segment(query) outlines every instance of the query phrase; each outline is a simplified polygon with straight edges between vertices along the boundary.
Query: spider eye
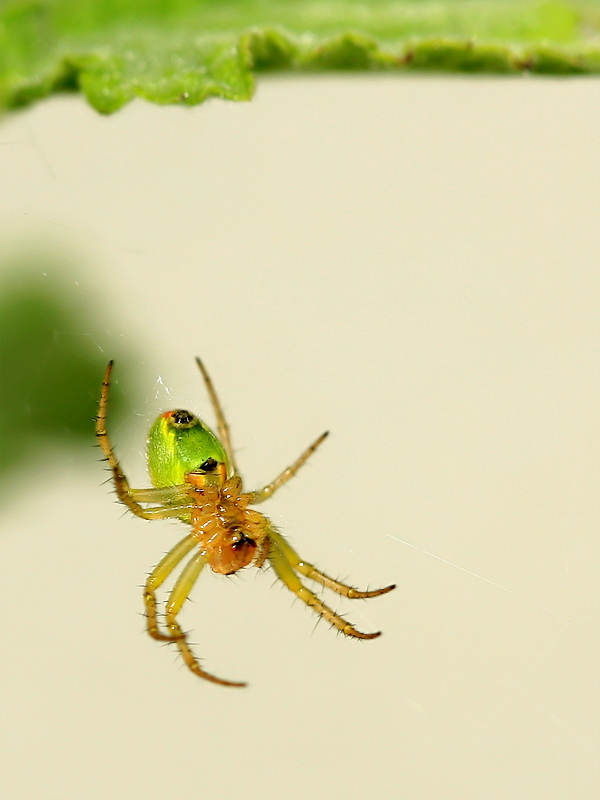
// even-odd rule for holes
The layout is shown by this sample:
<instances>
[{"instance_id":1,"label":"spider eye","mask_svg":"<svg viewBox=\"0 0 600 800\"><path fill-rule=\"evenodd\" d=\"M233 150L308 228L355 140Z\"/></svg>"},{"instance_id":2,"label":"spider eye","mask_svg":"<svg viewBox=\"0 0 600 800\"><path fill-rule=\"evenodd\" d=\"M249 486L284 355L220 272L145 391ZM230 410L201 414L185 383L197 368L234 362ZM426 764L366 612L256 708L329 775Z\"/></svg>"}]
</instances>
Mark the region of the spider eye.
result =
<instances>
[{"instance_id":1,"label":"spider eye","mask_svg":"<svg viewBox=\"0 0 600 800\"><path fill-rule=\"evenodd\" d=\"M214 471L218 464L218 463L215 459L211 457L204 462L200 465L199 469L204 472L210 472Z\"/></svg>"},{"instance_id":2,"label":"spider eye","mask_svg":"<svg viewBox=\"0 0 600 800\"><path fill-rule=\"evenodd\" d=\"M198 422L197 418L188 411L181 409L171 411L166 415L170 417L171 422L175 427L182 428L193 428Z\"/></svg>"}]
</instances>

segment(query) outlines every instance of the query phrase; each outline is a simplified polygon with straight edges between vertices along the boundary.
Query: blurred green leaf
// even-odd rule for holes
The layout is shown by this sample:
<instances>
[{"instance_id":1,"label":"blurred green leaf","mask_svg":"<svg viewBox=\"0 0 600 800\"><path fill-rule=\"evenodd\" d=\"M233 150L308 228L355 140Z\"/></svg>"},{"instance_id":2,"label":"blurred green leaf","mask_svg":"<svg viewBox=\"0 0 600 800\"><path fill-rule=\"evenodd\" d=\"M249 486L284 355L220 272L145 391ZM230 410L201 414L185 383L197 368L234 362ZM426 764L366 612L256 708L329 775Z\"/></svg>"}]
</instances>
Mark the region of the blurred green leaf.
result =
<instances>
[{"instance_id":1,"label":"blurred green leaf","mask_svg":"<svg viewBox=\"0 0 600 800\"><path fill-rule=\"evenodd\" d=\"M0 12L0 107L22 106L57 91L82 90L95 109L109 114L137 96L154 102L196 104L211 96L247 101L252 96L255 72L278 69L430 70L499 73L537 72L551 74L600 73L600 3L596 0L390 0L311 2L302 0L5 0Z\"/></svg>"},{"instance_id":2,"label":"blurred green leaf","mask_svg":"<svg viewBox=\"0 0 600 800\"><path fill-rule=\"evenodd\" d=\"M93 314L88 299L71 291L66 280L43 278L44 274L56 273L56 265L43 256L30 255L2 268L4 274L0 307L0 476L39 456L40 451L51 442L63 448L81 444L91 447L95 444L94 425L103 374L108 360L98 347ZM117 389L111 397L111 415L117 416L123 405L123 395Z\"/></svg>"}]
</instances>

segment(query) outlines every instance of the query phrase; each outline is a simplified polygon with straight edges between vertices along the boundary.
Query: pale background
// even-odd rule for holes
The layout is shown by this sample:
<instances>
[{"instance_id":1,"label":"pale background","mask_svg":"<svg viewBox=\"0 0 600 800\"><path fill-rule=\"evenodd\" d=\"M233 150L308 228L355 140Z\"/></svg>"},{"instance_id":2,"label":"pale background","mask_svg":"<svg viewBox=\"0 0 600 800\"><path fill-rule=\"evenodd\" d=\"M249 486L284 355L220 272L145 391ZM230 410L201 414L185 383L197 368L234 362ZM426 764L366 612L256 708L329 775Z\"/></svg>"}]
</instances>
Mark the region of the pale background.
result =
<instances>
[{"instance_id":1,"label":"pale background","mask_svg":"<svg viewBox=\"0 0 600 800\"><path fill-rule=\"evenodd\" d=\"M179 522L146 522L121 514L93 449L76 456L55 451L18 485L2 513L2 796L8 800L238 800L354 800L593 800L600 792L599 436L600 90L599 80L355 77L263 78L251 104L213 101L195 109L161 108L138 102L109 118L100 117L78 97L55 98L2 122L0 223L5 248L33 238L78 255L82 267L69 278L75 290L93 297L105 330L95 342L108 359L123 339L142 355L145 403L111 434L134 485L145 485L144 435L158 410L183 405L213 420L193 359L202 354L226 406L241 467L251 487L269 480L326 427L332 435L298 477L264 508L306 558L358 586L398 583L396 592L365 602L328 598L362 629L385 631L379 640L361 643L338 637L265 573L248 570L231 579L204 574L182 616L206 668L222 677L250 681L245 691L199 682L175 655L144 635L140 586L150 568L185 532Z\"/></svg>"}]
</instances>

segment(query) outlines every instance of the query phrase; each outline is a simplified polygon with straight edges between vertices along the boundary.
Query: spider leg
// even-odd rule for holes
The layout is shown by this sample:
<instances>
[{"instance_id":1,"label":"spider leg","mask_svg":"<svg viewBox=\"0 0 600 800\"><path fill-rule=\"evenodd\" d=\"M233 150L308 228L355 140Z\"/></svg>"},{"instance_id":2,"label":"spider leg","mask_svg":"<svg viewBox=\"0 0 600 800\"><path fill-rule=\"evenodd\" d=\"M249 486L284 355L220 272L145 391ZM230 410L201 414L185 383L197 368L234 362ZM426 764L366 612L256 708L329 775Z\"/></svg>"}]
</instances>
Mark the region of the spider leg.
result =
<instances>
[{"instance_id":1,"label":"spider leg","mask_svg":"<svg viewBox=\"0 0 600 800\"><path fill-rule=\"evenodd\" d=\"M153 508L144 509L144 518L148 520L160 519L181 518L187 514L189 517L190 510L194 506L190 504L186 504L184 505L173 506L166 507L160 506Z\"/></svg>"},{"instance_id":2,"label":"spider leg","mask_svg":"<svg viewBox=\"0 0 600 800\"><path fill-rule=\"evenodd\" d=\"M147 519L155 519L156 515L143 508L134 498L126 478L122 470L111 445L106 429L106 416L111 374L114 362L110 360L107 366L103 380L95 431L98 442L112 470L114 482L118 497L135 515Z\"/></svg>"},{"instance_id":3,"label":"spider leg","mask_svg":"<svg viewBox=\"0 0 600 800\"><path fill-rule=\"evenodd\" d=\"M319 570L309 563L303 560L282 535L270 527L269 534L270 539L275 542L293 569L305 576L320 583L324 586L351 599L360 598L368 598L378 596L387 593L395 588L395 583L380 589L367 591L362 591L334 579Z\"/></svg>"},{"instance_id":4,"label":"spider leg","mask_svg":"<svg viewBox=\"0 0 600 800\"><path fill-rule=\"evenodd\" d=\"M157 503L157 506L144 509L146 519L159 519L176 518L185 519L191 515L191 509L195 507L189 493L191 488L189 484L183 484L166 487L135 489L129 489L131 498L136 502L151 503Z\"/></svg>"},{"instance_id":5,"label":"spider leg","mask_svg":"<svg viewBox=\"0 0 600 800\"><path fill-rule=\"evenodd\" d=\"M196 659L187 642L186 636L176 620L177 615L188 596L202 569L206 563L206 557L203 551L199 551L191 559L181 572L171 592L166 607L166 616L167 626L183 657L185 663L191 671L199 677L221 685L242 687L247 685L242 682L235 682L221 679L203 670Z\"/></svg>"},{"instance_id":6,"label":"spider leg","mask_svg":"<svg viewBox=\"0 0 600 800\"><path fill-rule=\"evenodd\" d=\"M190 484L181 484L162 487L156 487L140 489L130 489L130 494L137 502L154 503L164 505L183 507L192 507L193 503L190 497Z\"/></svg>"},{"instance_id":7,"label":"spider leg","mask_svg":"<svg viewBox=\"0 0 600 800\"><path fill-rule=\"evenodd\" d=\"M211 379L201 360L197 356L196 361L201 372L216 416L218 437L224 448L230 465L235 475L239 474L237 468L231 443L229 427L227 423Z\"/></svg>"},{"instance_id":8,"label":"spider leg","mask_svg":"<svg viewBox=\"0 0 600 800\"><path fill-rule=\"evenodd\" d=\"M335 627L347 636L363 639L372 639L380 636L382 632L366 633L360 632L350 623L337 614L320 600L315 594L302 584L281 547L277 537L272 537L269 555L269 560L278 577L284 582L286 586L304 602Z\"/></svg>"},{"instance_id":9,"label":"spider leg","mask_svg":"<svg viewBox=\"0 0 600 800\"><path fill-rule=\"evenodd\" d=\"M190 533L167 553L149 575L144 588L144 600L146 611L147 631L150 636L160 641L172 641L173 637L161 633L158 629L155 592L180 562L197 544L197 539Z\"/></svg>"},{"instance_id":10,"label":"spider leg","mask_svg":"<svg viewBox=\"0 0 600 800\"><path fill-rule=\"evenodd\" d=\"M309 446L293 464L287 468L270 483L265 486L261 489L252 492L252 503L260 503L272 496L274 492L291 479L315 451L328 435L328 431L320 436L313 444Z\"/></svg>"},{"instance_id":11,"label":"spider leg","mask_svg":"<svg viewBox=\"0 0 600 800\"><path fill-rule=\"evenodd\" d=\"M269 553L270 547L270 536L265 536L258 544L258 548L257 555L253 564L254 567L261 569L267 559Z\"/></svg>"}]
</instances>

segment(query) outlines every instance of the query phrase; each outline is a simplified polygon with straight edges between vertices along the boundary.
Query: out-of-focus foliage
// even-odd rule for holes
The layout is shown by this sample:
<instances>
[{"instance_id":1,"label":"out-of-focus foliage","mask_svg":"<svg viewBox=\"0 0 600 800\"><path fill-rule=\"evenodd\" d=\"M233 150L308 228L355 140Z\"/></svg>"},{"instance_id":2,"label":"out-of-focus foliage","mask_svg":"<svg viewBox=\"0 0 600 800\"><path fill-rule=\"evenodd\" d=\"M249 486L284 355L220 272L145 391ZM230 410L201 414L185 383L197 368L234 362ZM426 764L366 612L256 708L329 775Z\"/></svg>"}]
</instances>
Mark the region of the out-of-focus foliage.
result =
<instances>
[{"instance_id":1,"label":"out-of-focus foliage","mask_svg":"<svg viewBox=\"0 0 600 800\"><path fill-rule=\"evenodd\" d=\"M252 95L256 71L278 69L430 70L499 73L587 74L600 72L600 3L596 0L336 0L327 2L300 0L6 0L0 10L0 107L23 106L56 91L81 90L96 109L109 114L137 96L154 102L196 104L211 96L247 101Z\"/></svg>"},{"instance_id":2,"label":"out-of-focus foliage","mask_svg":"<svg viewBox=\"0 0 600 800\"><path fill-rule=\"evenodd\" d=\"M96 325L89 298L73 293L66 278L58 280L44 277L56 271L56 265L43 256L29 255L9 264L3 263L0 308L0 477L9 470L32 462L49 442L64 449L81 443L91 448L95 444L94 425L102 378L107 358L100 350L95 332ZM111 401L111 414L118 415L124 397L117 389Z\"/></svg>"}]
</instances>

